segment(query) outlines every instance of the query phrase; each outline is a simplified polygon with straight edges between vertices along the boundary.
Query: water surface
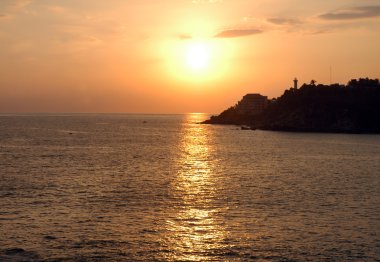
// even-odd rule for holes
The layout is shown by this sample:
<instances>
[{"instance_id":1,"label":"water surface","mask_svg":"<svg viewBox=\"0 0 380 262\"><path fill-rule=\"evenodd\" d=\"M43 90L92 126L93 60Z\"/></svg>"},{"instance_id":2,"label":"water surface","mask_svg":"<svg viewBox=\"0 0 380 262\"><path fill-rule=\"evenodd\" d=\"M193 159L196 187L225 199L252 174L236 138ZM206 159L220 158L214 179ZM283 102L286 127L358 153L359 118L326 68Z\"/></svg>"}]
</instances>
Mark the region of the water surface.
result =
<instances>
[{"instance_id":1,"label":"water surface","mask_svg":"<svg viewBox=\"0 0 380 262\"><path fill-rule=\"evenodd\" d=\"M243 131L231 126L213 126L196 124L208 116L195 114L189 115L0 115L0 260L89 260L227 261L251 260L274 261L372 261L380 259L380 135L360 135L287 133L262 131Z\"/></svg>"}]
</instances>

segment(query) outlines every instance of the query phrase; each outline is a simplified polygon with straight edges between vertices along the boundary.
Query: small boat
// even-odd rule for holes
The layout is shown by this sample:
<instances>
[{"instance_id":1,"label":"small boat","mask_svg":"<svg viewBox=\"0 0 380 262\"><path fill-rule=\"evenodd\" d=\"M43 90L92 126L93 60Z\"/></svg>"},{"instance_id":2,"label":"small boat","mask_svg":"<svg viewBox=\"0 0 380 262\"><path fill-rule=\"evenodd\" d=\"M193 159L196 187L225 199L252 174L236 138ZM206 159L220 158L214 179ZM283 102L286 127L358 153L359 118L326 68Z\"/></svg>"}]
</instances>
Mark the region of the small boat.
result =
<instances>
[{"instance_id":1,"label":"small boat","mask_svg":"<svg viewBox=\"0 0 380 262\"><path fill-rule=\"evenodd\" d=\"M247 126L241 126L241 128L239 129L244 130L256 130L256 128L255 127Z\"/></svg>"}]
</instances>

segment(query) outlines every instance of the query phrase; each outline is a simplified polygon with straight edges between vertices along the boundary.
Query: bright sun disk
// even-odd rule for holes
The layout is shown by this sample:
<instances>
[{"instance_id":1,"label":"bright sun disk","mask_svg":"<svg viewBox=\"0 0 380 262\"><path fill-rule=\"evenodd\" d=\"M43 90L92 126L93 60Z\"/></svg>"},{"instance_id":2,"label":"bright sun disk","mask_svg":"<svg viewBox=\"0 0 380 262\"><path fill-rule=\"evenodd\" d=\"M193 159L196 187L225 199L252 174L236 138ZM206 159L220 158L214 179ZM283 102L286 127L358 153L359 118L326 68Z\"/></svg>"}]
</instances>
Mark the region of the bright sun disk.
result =
<instances>
[{"instance_id":1,"label":"bright sun disk","mask_svg":"<svg viewBox=\"0 0 380 262\"><path fill-rule=\"evenodd\" d=\"M210 50L208 46L204 44L200 43L196 43L189 46L186 53L186 64L190 69L195 70L203 70L207 68L209 64L210 60Z\"/></svg>"}]
</instances>

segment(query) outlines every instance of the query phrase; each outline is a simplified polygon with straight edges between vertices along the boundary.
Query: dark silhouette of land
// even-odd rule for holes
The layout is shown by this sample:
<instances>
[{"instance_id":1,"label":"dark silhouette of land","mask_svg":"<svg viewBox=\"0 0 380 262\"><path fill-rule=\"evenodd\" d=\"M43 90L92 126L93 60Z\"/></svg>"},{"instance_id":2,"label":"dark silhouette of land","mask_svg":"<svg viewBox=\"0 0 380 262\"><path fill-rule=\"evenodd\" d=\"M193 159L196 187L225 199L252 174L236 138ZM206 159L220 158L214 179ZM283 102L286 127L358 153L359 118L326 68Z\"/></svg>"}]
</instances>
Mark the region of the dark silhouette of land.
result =
<instances>
[{"instance_id":1,"label":"dark silhouette of land","mask_svg":"<svg viewBox=\"0 0 380 262\"><path fill-rule=\"evenodd\" d=\"M378 79L359 78L349 81L347 85L336 84L328 85L318 84L313 80L308 84L303 84L298 90L297 87L286 90L283 95L275 99L268 100L268 105L260 112L253 114L250 112L241 112L238 107L238 104L226 110L217 116L213 116L208 120L202 123L209 124L222 124L243 125L248 126L252 129L287 131L312 132L362 133L380 133L380 84Z\"/></svg>"}]
</instances>

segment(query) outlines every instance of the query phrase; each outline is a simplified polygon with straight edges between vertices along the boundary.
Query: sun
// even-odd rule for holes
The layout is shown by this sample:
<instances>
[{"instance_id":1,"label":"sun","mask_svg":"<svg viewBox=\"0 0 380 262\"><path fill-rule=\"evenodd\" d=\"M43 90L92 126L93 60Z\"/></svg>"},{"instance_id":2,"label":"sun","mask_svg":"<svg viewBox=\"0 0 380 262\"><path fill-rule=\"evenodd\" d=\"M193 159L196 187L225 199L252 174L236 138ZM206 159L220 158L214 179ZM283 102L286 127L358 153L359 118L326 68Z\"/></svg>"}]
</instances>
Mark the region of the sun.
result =
<instances>
[{"instance_id":1,"label":"sun","mask_svg":"<svg viewBox=\"0 0 380 262\"><path fill-rule=\"evenodd\" d=\"M234 46L228 42L213 38L192 38L188 39L176 39L168 40L162 44L160 51L160 55L170 76L176 81L184 82L199 85L213 81L218 81L223 78L227 77L230 73L229 67L231 63L229 63L232 56L231 50L234 50Z\"/></svg>"},{"instance_id":2,"label":"sun","mask_svg":"<svg viewBox=\"0 0 380 262\"><path fill-rule=\"evenodd\" d=\"M204 43L191 43L187 48L186 53L186 57L185 62L187 67L192 70L197 71L201 71L207 69L210 63L211 55L211 50L209 46Z\"/></svg>"}]
</instances>

